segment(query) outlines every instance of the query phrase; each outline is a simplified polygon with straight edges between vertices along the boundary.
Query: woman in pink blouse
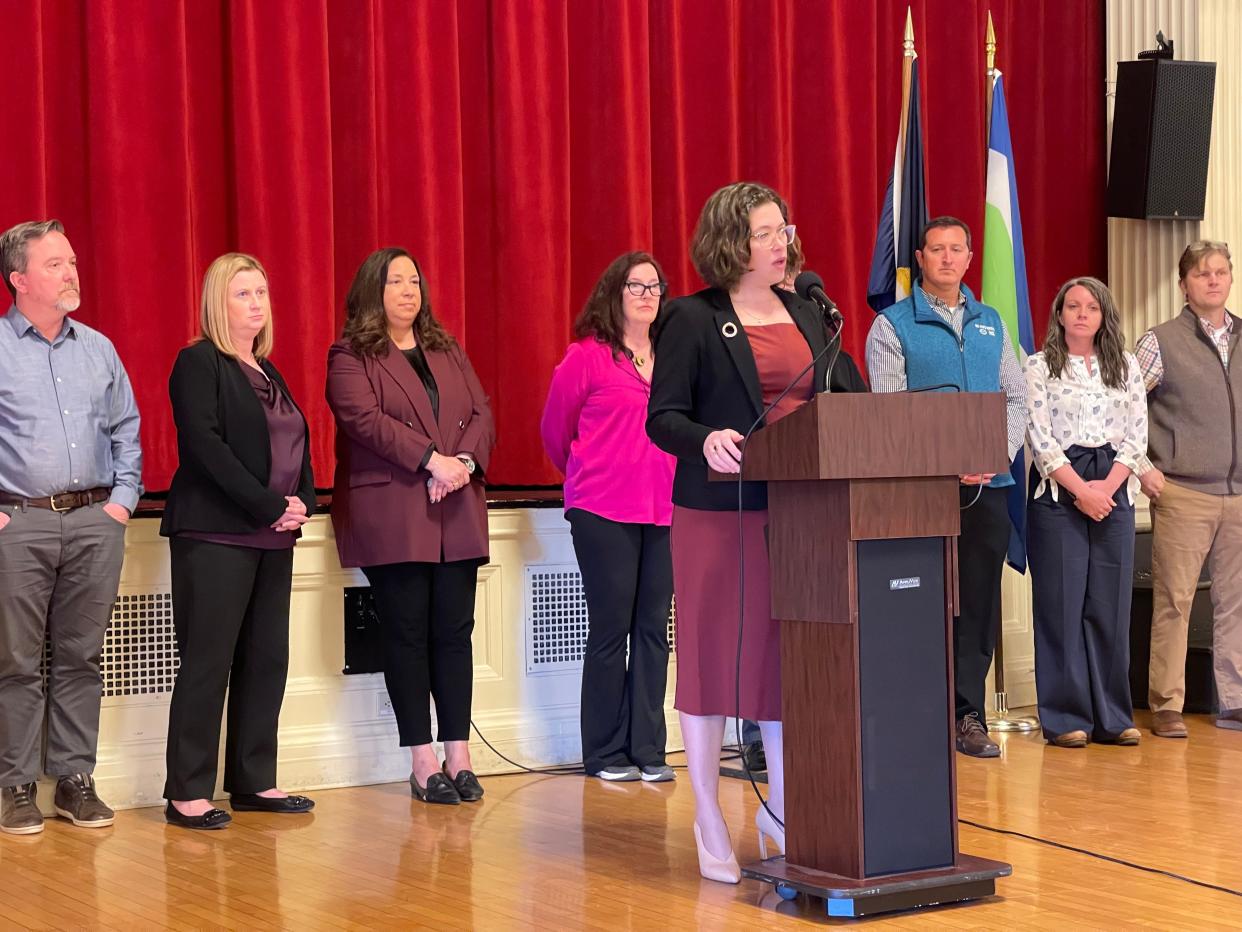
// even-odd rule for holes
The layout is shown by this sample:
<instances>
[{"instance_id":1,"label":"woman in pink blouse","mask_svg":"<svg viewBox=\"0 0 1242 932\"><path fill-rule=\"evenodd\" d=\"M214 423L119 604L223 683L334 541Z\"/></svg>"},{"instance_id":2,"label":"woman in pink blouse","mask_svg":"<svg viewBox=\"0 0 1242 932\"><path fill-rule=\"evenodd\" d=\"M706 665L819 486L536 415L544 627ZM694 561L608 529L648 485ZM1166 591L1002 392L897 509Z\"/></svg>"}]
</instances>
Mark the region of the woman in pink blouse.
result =
<instances>
[{"instance_id":1,"label":"woman in pink blouse","mask_svg":"<svg viewBox=\"0 0 1242 932\"><path fill-rule=\"evenodd\" d=\"M1129 679L1129 626L1135 527L1133 506L1134 472L1147 447L1146 391L1136 358L1126 351L1117 305L1105 284L1093 278L1075 278L1063 285L1056 297L1043 349L1026 361L1028 428L1033 457L1028 514L1030 564L1033 584L1036 683L1042 728L1049 742L1062 747L1083 747L1090 741L1136 746L1140 734L1133 724Z\"/></svg>"},{"instance_id":2,"label":"woman in pink blouse","mask_svg":"<svg viewBox=\"0 0 1242 932\"><path fill-rule=\"evenodd\" d=\"M584 767L587 774L611 781L668 781L675 775L665 762L666 733L664 707L669 650L667 628L672 596L672 574L669 535L674 458L656 448L645 432L652 366L651 329L668 288L657 262L645 252L630 252L613 261L603 273L574 324L575 337L553 376L541 424L542 443L550 459L565 476L564 498L590 619L582 676L581 729Z\"/></svg>"}]
</instances>

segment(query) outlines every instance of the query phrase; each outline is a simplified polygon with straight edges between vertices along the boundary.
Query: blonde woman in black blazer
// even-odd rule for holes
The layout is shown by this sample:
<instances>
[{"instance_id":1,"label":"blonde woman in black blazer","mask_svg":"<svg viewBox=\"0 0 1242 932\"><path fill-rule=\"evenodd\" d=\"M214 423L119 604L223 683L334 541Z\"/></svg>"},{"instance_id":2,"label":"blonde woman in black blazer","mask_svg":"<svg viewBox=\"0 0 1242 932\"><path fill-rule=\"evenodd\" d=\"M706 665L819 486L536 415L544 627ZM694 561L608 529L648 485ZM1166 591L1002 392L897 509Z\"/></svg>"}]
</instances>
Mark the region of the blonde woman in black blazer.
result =
<instances>
[{"instance_id":1,"label":"blonde woman in black blazer","mask_svg":"<svg viewBox=\"0 0 1242 932\"><path fill-rule=\"evenodd\" d=\"M306 422L269 357L272 347L271 305L266 272L256 258L231 252L212 263L204 277L199 338L179 354L168 384L178 438L179 466L171 484L160 534L170 537L174 621L181 663L171 703L167 750L166 820L189 829L222 829L232 817L211 805L217 774L217 752L226 691L228 707L224 786L234 811L305 813L314 807L307 797L288 795L276 788L277 727L287 672L293 545L316 505Z\"/></svg>"}]
</instances>

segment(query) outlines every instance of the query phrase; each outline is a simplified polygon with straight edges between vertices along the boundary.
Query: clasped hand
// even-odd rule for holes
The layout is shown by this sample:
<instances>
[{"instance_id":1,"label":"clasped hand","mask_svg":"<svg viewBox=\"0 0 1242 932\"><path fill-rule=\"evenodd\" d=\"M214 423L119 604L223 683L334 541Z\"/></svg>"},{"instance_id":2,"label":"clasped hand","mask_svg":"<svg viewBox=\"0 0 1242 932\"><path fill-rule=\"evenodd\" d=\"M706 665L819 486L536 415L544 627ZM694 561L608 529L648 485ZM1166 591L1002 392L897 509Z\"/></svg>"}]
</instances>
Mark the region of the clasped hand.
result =
<instances>
[{"instance_id":1,"label":"clasped hand","mask_svg":"<svg viewBox=\"0 0 1242 932\"><path fill-rule=\"evenodd\" d=\"M1075 505L1078 510L1096 522L1104 520L1112 511L1114 504L1112 496L1115 490L1111 489L1105 480L1091 480L1086 482L1086 488L1076 496Z\"/></svg>"},{"instance_id":2,"label":"clasped hand","mask_svg":"<svg viewBox=\"0 0 1242 932\"><path fill-rule=\"evenodd\" d=\"M464 487L469 483L471 475L466 465L455 456L447 456L433 452L426 466L431 475L427 482L428 494L431 503L438 503L451 493Z\"/></svg>"},{"instance_id":3,"label":"clasped hand","mask_svg":"<svg viewBox=\"0 0 1242 932\"><path fill-rule=\"evenodd\" d=\"M305 503L299 498L295 496L285 496L287 504L285 512L270 527L279 532L286 532L298 529L309 520Z\"/></svg>"}]
</instances>

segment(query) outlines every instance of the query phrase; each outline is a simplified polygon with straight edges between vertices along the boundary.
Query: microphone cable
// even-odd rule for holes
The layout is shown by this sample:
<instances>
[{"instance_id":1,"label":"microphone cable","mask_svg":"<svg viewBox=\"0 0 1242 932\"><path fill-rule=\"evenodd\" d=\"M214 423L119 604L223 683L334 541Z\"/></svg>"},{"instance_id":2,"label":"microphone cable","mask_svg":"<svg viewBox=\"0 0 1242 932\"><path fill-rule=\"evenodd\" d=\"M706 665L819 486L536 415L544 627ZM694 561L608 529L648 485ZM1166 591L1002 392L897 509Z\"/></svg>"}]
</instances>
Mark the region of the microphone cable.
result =
<instances>
[{"instance_id":1,"label":"microphone cable","mask_svg":"<svg viewBox=\"0 0 1242 932\"><path fill-rule=\"evenodd\" d=\"M735 666L735 731L738 748L743 748L742 731L742 718L740 712L740 691L745 605L745 550L743 492L743 480L742 475L745 458L746 443L771 412L797 385L807 373L813 369L817 362L835 347L833 364L839 355L844 321L840 321L832 336L776 398L766 406L744 434L743 438L736 482L737 498L738 560L738 612ZM773 812L762 794L743 753L741 759L742 768L760 805L783 831L785 822ZM784 742L782 733L782 754Z\"/></svg>"}]
</instances>

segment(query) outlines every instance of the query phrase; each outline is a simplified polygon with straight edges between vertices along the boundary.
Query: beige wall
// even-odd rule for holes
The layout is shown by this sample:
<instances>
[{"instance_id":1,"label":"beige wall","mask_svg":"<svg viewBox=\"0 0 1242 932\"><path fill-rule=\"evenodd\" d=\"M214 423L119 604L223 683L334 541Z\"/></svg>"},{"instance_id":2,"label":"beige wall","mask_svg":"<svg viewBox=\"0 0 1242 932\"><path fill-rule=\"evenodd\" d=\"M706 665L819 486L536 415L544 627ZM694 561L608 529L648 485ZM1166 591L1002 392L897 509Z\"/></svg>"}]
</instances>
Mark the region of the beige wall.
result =
<instances>
[{"instance_id":1,"label":"beige wall","mask_svg":"<svg viewBox=\"0 0 1242 932\"><path fill-rule=\"evenodd\" d=\"M284 788L295 789L400 781L409 774L408 752L401 751L381 675L343 675L343 589L366 582L359 572L340 568L328 519L316 516L296 549L291 612L291 653L288 686L281 716L279 778ZM480 570L474 640L474 719L492 744L509 757L532 766L580 760L578 728L580 670L571 664L530 672L527 647L529 624L526 595L528 569L575 566L569 533L559 508L490 510L491 562ZM97 775L103 798L120 807L158 804L162 795L169 692L104 698ZM120 596L163 596L170 590L168 551L155 519L135 519L129 527ZM472 735L472 756L480 774L511 769ZM680 748L680 733L670 705L676 664L669 669L669 748ZM112 637L118 636L125 625L114 620ZM132 659L140 649L125 648Z\"/></svg>"}]
</instances>

